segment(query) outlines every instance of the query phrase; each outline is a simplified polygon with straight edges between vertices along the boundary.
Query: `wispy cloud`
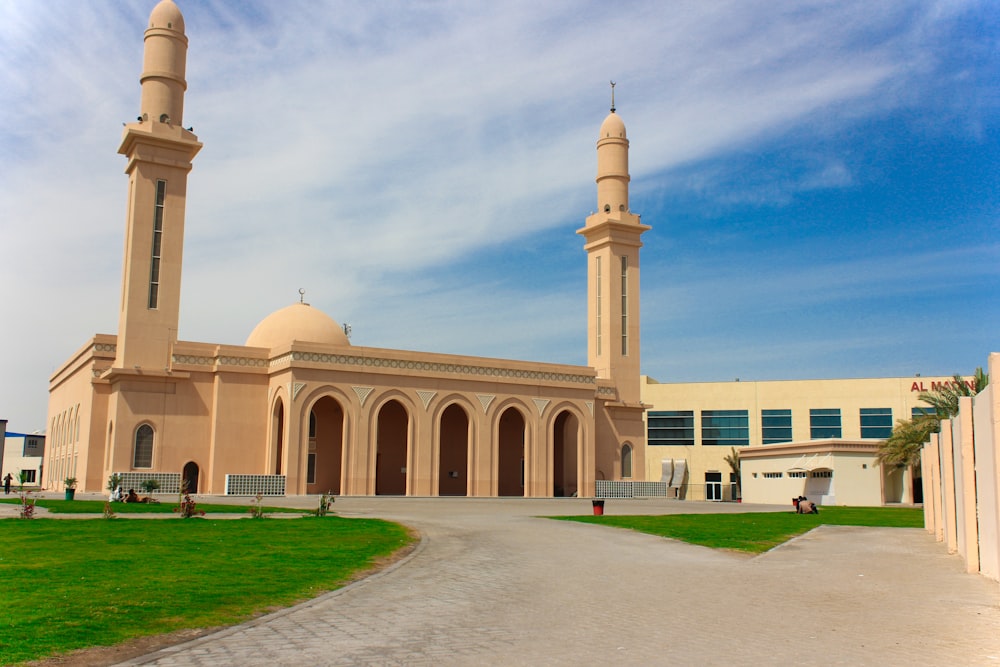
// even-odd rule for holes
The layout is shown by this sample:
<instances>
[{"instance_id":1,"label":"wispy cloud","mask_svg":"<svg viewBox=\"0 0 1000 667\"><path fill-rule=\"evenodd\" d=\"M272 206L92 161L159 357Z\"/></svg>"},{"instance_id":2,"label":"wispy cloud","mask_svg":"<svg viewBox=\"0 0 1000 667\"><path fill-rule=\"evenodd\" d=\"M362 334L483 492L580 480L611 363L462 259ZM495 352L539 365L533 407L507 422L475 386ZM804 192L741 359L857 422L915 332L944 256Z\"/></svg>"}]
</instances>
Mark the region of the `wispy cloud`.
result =
<instances>
[{"instance_id":1,"label":"wispy cloud","mask_svg":"<svg viewBox=\"0 0 1000 667\"><path fill-rule=\"evenodd\" d=\"M811 193L845 191L864 183L863 167L837 149L871 123L905 110L909 124L948 133L933 123L946 84L962 96L983 95L983 59L957 72L946 47L964 21L993 10L981 3L828 2L431 3L181 2L190 42L185 120L205 143L189 181L181 337L240 343L260 318L295 299L299 287L332 316L353 321L356 343L583 363L583 256L563 252L594 203L594 139L609 100L608 79L618 80L618 106L632 138L633 205L669 239L673 198L699 192L720 210L743 216L745 206L787 204ZM0 231L7 254L0 272L0 295L9 313L31 313L32 327L8 329L5 341L19 352L11 376L33 388L4 394L0 406L37 428L44 412L44 376L89 334L116 328L126 184L116 149L120 123L137 115L143 27L153 2L49 3L14 0L0 5L0 150L7 160L0 184ZM869 290L915 299L906 282L878 273L875 260L766 272L740 261L714 279L672 282L671 264L683 258L645 254L646 324L666 321L660 299L698 305L722 294L728 304L750 299L756 290L781 294L788 310L804 307L818 294L843 305ZM734 156L759 153L768 161L752 179L725 169ZM647 360L669 352L668 334L646 334ZM996 122L983 101L972 120L951 130L969 137L968 125ZM744 242L745 228L735 225L717 232L733 246ZM905 273L906 258L892 257L887 266ZM792 146L786 160L773 159L780 145Z\"/></svg>"}]
</instances>

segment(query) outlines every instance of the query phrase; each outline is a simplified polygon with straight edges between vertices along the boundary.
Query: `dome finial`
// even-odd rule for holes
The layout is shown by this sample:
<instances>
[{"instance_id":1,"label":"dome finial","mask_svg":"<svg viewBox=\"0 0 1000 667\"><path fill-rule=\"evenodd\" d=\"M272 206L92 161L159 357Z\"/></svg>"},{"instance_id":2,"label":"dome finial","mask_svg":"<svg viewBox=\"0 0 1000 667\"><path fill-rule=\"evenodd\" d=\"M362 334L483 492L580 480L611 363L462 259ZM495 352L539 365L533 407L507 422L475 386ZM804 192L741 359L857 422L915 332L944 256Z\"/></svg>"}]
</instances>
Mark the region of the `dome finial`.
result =
<instances>
[{"instance_id":1,"label":"dome finial","mask_svg":"<svg viewBox=\"0 0 1000 667\"><path fill-rule=\"evenodd\" d=\"M615 113L614 89L616 84L613 80L610 81L611 89L611 105L610 109L611 113Z\"/></svg>"},{"instance_id":2,"label":"dome finial","mask_svg":"<svg viewBox=\"0 0 1000 667\"><path fill-rule=\"evenodd\" d=\"M303 288L299 288L298 292L300 297L300 303L305 303L304 300L305 289Z\"/></svg>"}]
</instances>

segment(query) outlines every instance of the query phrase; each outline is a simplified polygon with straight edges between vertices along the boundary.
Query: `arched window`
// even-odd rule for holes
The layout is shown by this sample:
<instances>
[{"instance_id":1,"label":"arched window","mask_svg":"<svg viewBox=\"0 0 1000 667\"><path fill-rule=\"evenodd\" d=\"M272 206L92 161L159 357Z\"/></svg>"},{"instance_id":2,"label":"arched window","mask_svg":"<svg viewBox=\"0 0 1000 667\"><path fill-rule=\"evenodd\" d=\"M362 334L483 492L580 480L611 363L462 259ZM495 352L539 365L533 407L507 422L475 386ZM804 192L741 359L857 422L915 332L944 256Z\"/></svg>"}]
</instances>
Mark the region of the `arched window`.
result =
<instances>
[{"instance_id":1,"label":"arched window","mask_svg":"<svg viewBox=\"0 0 1000 667\"><path fill-rule=\"evenodd\" d=\"M632 447L628 443L622 446L621 455L621 462L622 478L632 478Z\"/></svg>"},{"instance_id":2,"label":"arched window","mask_svg":"<svg viewBox=\"0 0 1000 667\"><path fill-rule=\"evenodd\" d=\"M151 426L147 424L142 424L136 431L135 435L133 465L134 468L152 468L153 450L154 432Z\"/></svg>"}]
</instances>

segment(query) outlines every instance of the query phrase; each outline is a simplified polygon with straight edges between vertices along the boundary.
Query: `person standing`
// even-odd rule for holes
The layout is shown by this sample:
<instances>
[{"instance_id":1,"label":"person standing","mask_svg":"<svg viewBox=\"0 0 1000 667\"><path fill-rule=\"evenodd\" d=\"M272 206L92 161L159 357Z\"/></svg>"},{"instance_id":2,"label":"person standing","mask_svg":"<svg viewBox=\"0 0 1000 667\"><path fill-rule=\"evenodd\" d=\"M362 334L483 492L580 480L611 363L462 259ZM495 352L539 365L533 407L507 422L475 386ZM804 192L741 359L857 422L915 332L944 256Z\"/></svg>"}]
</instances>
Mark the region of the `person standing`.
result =
<instances>
[{"instance_id":1,"label":"person standing","mask_svg":"<svg viewBox=\"0 0 1000 667\"><path fill-rule=\"evenodd\" d=\"M5 495L9 495L11 486L12 479L12 475L8 472L8 474L3 478L4 484L4 489Z\"/></svg>"}]
</instances>

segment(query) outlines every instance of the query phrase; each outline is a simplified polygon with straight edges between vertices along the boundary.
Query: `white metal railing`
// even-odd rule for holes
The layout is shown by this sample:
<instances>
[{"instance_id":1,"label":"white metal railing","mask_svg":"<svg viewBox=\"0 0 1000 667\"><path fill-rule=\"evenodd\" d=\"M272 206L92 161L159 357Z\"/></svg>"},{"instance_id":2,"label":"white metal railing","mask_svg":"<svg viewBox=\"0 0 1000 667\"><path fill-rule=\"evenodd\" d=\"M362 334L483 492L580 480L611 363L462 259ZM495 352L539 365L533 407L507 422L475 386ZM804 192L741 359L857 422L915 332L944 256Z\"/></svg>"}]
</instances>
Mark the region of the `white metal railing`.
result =
<instances>
[{"instance_id":1,"label":"white metal railing","mask_svg":"<svg viewBox=\"0 0 1000 667\"><path fill-rule=\"evenodd\" d=\"M118 475L121 479L120 486L123 490L133 489L137 491L142 491L142 486L145 481L152 479L159 482L159 488L153 493L179 493L181 486L181 473L133 472L119 472L114 474Z\"/></svg>"},{"instance_id":2,"label":"white metal railing","mask_svg":"<svg viewBox=\"0 0 1000 667\"><path fill-rule=\"evenodd\" d=\"M225 479L225 495L244 496L253 496L259 494L266 496L285 496L285 475L234 474L226 474Z\"/></svg>"},{"instance_id":3,"label":"white metal railing","mask_svg":"<svg viewBox=\"0 0 1000 667\"><path fill-rule=\"evenodd\" d=\"M668 484L666 482L648 481L606 480L595 480L595 498L632 498L667 497Z\"/></svg>"}]
</instances>

